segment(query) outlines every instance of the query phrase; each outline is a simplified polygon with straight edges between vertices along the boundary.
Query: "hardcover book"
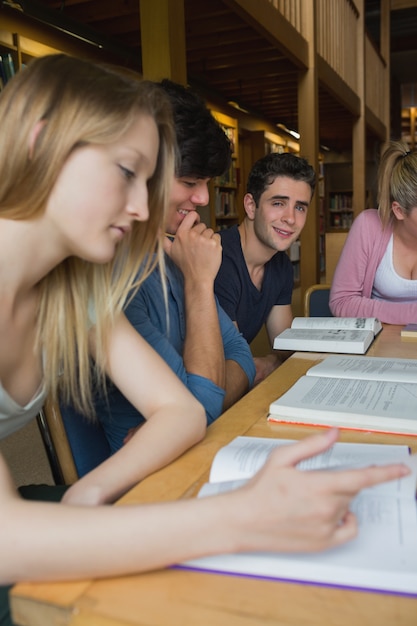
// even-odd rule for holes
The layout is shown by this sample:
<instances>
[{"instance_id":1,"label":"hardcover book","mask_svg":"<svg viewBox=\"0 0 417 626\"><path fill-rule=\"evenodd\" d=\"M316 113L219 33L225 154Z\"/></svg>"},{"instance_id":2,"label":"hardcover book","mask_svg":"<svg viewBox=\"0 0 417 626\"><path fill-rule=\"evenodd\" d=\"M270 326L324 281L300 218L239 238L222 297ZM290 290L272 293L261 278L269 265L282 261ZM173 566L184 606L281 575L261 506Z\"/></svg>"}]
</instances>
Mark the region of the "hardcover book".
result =
<instances>
[{"instance_id":1,"label":"hardcover book","mask_svg":"<svg viewBox=\"0 0 417 626\"><path fill-rule=\"evenodd\" d=\"M364 354L372 343L375 337L382 329L382 325L377 318L350 318L322 317L295 317L290 328L285 330L275 338L273 348L279 350L326 352Z\"/></svg>"},{"instance_id":2,"label":"hardcover book","mask_svg":"<svg viewBox=\"0 0 417 626\"><path fill-rule=\"evenodd\" d=\"M329 356L317 365L309 369L306 375L301 377L291 388L270 405L268 420L272 421L325 426L334 426L350 429L417 435L417 360L374 357L341 357Z\"/></svg>"}]
</instances>

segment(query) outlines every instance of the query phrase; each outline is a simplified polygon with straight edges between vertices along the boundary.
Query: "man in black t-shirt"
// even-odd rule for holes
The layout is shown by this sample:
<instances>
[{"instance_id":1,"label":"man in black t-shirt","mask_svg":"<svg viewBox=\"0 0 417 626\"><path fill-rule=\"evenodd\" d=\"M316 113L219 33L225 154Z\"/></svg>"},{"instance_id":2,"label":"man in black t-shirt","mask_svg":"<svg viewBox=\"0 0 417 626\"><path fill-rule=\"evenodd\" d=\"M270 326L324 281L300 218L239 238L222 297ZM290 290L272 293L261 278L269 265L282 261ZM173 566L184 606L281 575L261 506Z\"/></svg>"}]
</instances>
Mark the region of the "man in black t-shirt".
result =
<instances>
[{"instance_id":1,"label":"man in black t-shirt","mask_svg":"<svg viewBox=\"0 0 417 626\"><path fill-rule=\"evenodd\" d=\"M286 252L292 243L298 239L306 221L307 213L315 188L315 171L306 160L291 153L272 153L258 160L251 169L244 198L245 218L241 224L221 232L223 253L221 266L215 281L215 291L221 305L250 344L265 323L271 346L276 335L291 325L292 319L291 301L293 288L293 272L292 265ZM255 359L257 373L255 382L260 382L282 362L286 355L272 352L266 356Z\"/></svg>"}]
</instances>

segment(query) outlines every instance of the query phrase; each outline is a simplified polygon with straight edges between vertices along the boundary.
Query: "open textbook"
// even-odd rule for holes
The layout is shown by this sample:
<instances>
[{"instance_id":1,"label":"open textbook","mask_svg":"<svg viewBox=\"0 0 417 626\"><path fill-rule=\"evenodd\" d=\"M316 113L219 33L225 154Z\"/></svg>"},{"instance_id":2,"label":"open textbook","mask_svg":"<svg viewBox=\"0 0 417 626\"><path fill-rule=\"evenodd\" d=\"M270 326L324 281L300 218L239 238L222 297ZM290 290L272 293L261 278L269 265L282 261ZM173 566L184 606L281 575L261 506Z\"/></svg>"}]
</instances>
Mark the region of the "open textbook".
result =
<instances>
[{"instance_id":1,"label":"open textbook","mask_svg":"<svg viewBox=\"0 0 417 626\"><path fill-rule=\"evenodd\" d=\"M351 509L357 517L359 528L358 536L347 544L324 552L292 554L280 553L246 553L219 555L188 561L180 566L193 569L282 580L304 582L369 590L417 595L417 513L415 497L417 466L416 456L410 456L408 446L368 444L336 443L331 449L322 454L302 462L298 467L305 471L319 469L342 469L395 462L404 462L412 468L412 475L364 490L352 502ZM209 482L200 490L199 498L236 488L253 475L265 462L270 452L277 446L286 445L293 442L285 440L250 437L238 437L217 453L212 465Z\"/></svg>"},{"instance_id":2,"label":"open textbook","mask_svg":"<svg viewBox=\"0 0 417 626\"><path fill-rule=\"evenodd\" d=\"M295 317L290 328L285 330L274 339L273 349L285 350L364 354L372 343L375 337L382 329L382 323L376 318L348 318L326 317Z\"/></svg>"},{"instance_id":3,"label":"open textbook","mask_svg":"<svg viewBox=\"0 0 417 626\"><path fill-rule=\"evenodd\" d=\"M334 426L353 429L417 435L417 360L376 357L341 357L329 356L324 361L309 369L306 375L301 377L290 389L270 405L268 419L272 421L325 426Z\"/></svg>"}]
</instances>

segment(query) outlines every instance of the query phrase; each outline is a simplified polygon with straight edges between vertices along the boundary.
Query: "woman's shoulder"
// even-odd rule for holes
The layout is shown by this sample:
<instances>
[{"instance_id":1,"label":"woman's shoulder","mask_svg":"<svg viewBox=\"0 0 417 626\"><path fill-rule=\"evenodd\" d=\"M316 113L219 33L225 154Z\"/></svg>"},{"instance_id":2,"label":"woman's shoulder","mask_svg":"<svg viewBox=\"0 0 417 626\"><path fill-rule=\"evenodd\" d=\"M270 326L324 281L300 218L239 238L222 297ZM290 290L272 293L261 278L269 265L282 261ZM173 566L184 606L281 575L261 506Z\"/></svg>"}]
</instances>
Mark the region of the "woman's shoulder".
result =
<instances>
[{"instance_id":1,"label":"woman's shoulder","mask_svg":"<svg viewBox=\"0 0 417 626\"><path fill-rule=\"evenodd\" d=\"M359 229L363 236L370 236L375 235L384 231L384 228L380 218L379 213L377 209L364 209L355 219L352 228L356 234Z\"/></svg>"},{"instance_id":2,"label":"woman's shoulder","mask_svg":"<svg viewBox=\"0 0 417 626\"><path fill-rule=\"evenodd\" d=\"M379 214L378 210L372 208L370 209L365 209L357 216L355 221L358 221L363 223L372 224L377 224L382 225Z\"/></svg>"}]
</instances>

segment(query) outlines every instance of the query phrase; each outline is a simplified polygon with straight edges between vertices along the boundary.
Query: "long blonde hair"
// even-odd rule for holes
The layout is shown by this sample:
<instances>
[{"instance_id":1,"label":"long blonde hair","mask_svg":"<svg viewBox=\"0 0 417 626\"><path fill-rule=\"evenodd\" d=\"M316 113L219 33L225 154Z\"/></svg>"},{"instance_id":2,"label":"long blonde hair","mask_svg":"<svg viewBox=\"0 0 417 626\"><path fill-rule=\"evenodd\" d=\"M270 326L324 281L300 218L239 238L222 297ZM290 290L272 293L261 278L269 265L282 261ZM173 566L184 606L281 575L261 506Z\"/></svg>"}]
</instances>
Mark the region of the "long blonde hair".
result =
<instances>
[{"instance_id":1,"label":"long blonde hair","mask_svg":"<svg viewBox=\"0 0 417 626\"><path fill-rule=\"evenodd\" d=\"M160 144L156 169L148 185L149 197L149 220L145 224L136 222L129 236L119 246L112 262L101 265L90 263L75 257L68 258L45 276L40 285L40 298L37 322L37 345L43 356L45 387L53 398L73 403L76 408L86 414L92 413L92 387L103 384L107 337L115 316L122 310L129 293L140 286L158 262L163 269L163 254L160 235L175 165L175 138L169 101L159 87L153 83L134 79L107 67L61 54L46 56L33 61L9 82L0 97L0 118L3 124L0 139L0 217L18 220L34 219L42 213L63 165L75 149L86 144L106 144L117 140L141 113L152 116L157 125ZM37 138L34 153L29 159L29 138L35 125L42 120L47 121ZM89 332L93 317L95 328L95 364L92 369L89 354Z\"/></svg>"},{"instance_id":2,"label":"long blonde hair","mask_svg":"<svg viewBox=\"0 0 417 626\"><path fill-rule=\"evenodd\" d=\"M413 208L417 207L417 152L413 151L409 151L408 145L404 143L395 141L390 141L385 147L380 162L378 173L378 208L382 223L386 226L393 216L391 208L393 202L396 200L406 214L409 214Z\"/></svg>"}]
</instances>

